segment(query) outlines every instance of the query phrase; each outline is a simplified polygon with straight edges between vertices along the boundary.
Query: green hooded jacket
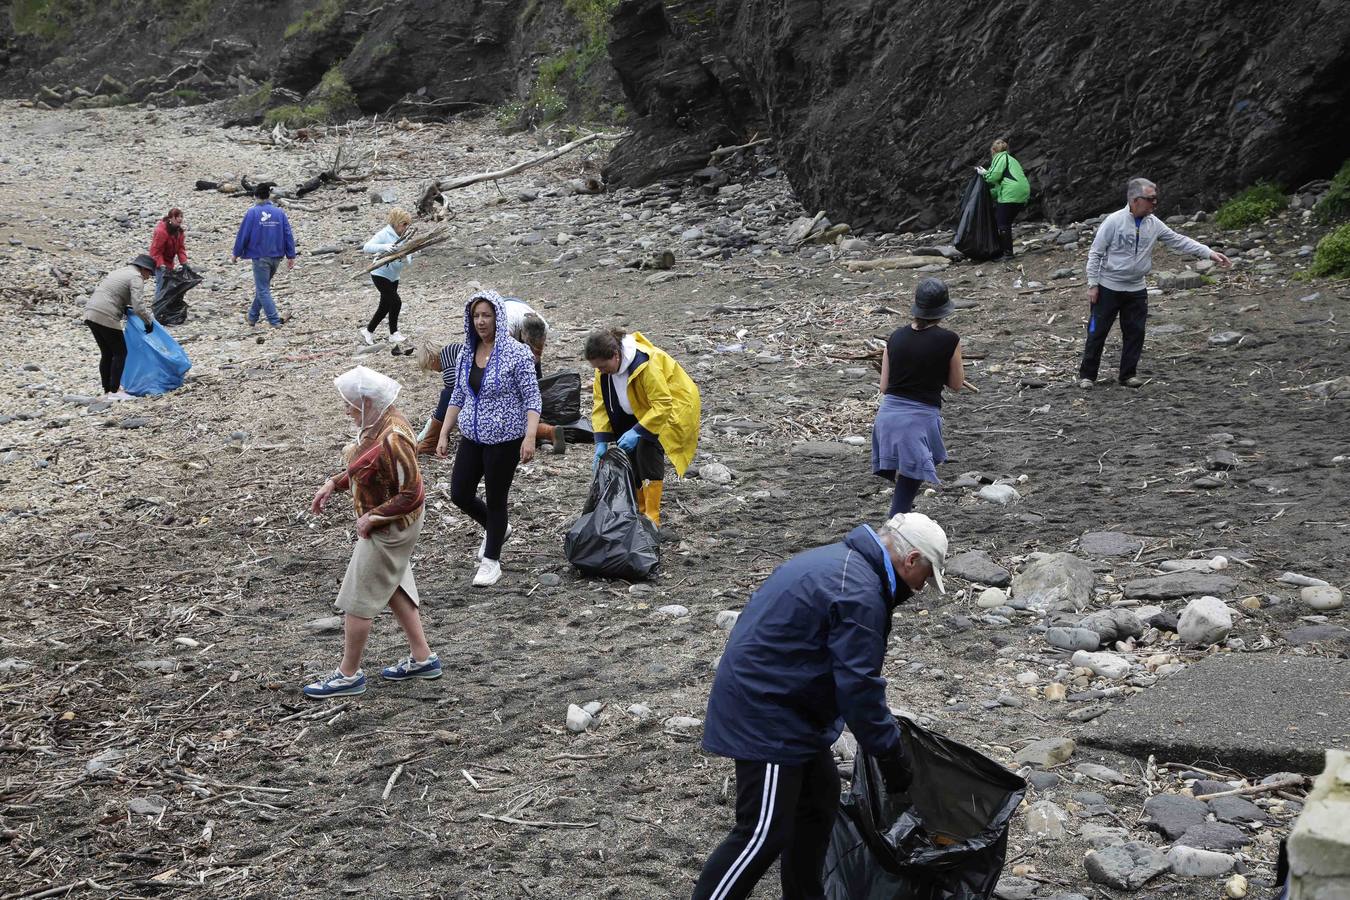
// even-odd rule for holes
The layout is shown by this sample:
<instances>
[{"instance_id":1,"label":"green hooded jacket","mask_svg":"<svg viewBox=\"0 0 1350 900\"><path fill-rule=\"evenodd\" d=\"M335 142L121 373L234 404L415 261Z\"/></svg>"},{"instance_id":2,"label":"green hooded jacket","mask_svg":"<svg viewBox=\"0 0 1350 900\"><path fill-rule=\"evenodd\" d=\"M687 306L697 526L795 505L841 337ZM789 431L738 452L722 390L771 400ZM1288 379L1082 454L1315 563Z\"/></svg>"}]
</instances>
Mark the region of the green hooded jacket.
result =
<instances>
[{"instance_id":1,"label":"green hooded jacket","mask_svg":"<svg viewBox=\"0 0 1350 900\"><path fill-rule=\"evenodd\" d=\"M1009 152L1003 151L996 155L991 162L984 177L991 190L992 197L996 203L1019 203L1024 204L1029 200L1030 186L1020 164Z\"/></svg>"}]
</instances>

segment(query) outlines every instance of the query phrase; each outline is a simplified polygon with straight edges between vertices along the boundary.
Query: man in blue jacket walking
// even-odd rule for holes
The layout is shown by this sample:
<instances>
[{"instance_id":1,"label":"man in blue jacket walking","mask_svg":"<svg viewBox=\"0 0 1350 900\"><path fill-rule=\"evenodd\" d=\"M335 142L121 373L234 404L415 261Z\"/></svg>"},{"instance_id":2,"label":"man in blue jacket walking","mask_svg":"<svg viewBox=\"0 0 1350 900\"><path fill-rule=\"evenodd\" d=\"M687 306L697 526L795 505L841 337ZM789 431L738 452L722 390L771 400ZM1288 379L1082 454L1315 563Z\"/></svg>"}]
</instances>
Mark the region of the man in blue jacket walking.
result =
<instances>
[{"instance_id":1,"label":"man in blue jacket walking","mask_svg":"<svg viewBox=\"0 0 1350 900\"><path fill-rule=\"evenodd\" d=\"M247 321L252 327L257 324L261 313L274 328L284 324L277 311L270 288L271 281L284 256L291 270L295 267L297 251L291 227L285 212L270 201L272 184L263 182L254 192L258 202L246 214L237 232L231 262L237 262L240 258L251 259L255 286L255 297L247 315Z\"/></svg>"},{"instance_id":2,"label":"man in blue jacket walking","mask_svg":"<svg viewBox=\"0 0 1350 900\"><path fill-rule=\"evenodd\" d=\"M898 726L887 703L881 670L894 608L932 579L941 593L947 541L944 531L926 515L902 512L875 531L865 524L854 529L842 541L805 552L780 565L752 596L733 629L718 667L707 710L703 749L736 760L736 826L707 860L693 892L694 900L733 900L747 897L774 859L779 859L784 900L823 899L822 868L838 806L839 781L831 749L846 722L862 750L877 759L889 790L902 790L911 780Z\"/></svg>"}]
</instances>

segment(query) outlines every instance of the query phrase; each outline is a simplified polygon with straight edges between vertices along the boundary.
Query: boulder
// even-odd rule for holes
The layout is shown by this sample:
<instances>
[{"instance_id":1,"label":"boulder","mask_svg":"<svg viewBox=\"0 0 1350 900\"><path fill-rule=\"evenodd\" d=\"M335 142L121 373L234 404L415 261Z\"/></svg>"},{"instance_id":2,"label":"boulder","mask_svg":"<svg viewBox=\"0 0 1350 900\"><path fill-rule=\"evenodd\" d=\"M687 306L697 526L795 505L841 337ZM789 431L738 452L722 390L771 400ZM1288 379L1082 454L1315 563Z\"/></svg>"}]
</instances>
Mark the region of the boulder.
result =
<instances>
[{"instance_id":1,"label":"boulder","mask_svg":"<svg viewBox=\"0 0 1350 900\"><path fill-rule=\"evenodd\" d=\"M1179 838L1191 827L1206 821L1209 810L1205 803L1194 798L1178 794L1160 793L1152 796L1145 803L1143 811L1143 824L1172 840Z\"/></svg>"},{"instance_id":2,"label":"boulder","mask_svg":"<svg viewBox=\"0 0 1350 900\"><path fill-rule=\"evenodd\" d=\"M1089 852L1084 861L1085 868L1091 881L1124 890L1136 890L1156 876L1168 871L1169 865L1165 855L1155 848L1141 842L1132 841L1127 843Z\"/></svg>"},{"instance_id":3,"label":"boulder","mask_svg":"<svg viewBox=\"0 0 1350 900\"><path fill-rule=\"evenodd\" d=\"M1013 758L1019 764L1036 766L1043 768L1060 764L1069 760L1077 746L1072 738L1047 738L1033 742L1017 752Z\"/></svg>"},{"instance_id":4,"label":"boulder","mask_svg":"<svg viewBox=\"0 0 1350 900\"><path fill-rule=\"evenodd\" d=\"M1163 600L1205 595L1223 596L1232 593L1236 588L1237 582L1231 577L1193 572L1178 572L1156 577L1137 579L1124 584L1124 593L1127 598L1146 600Z\"/></svg>"},{"instance_id":5,"label":"boulder","mask_svg":"<svg viewBox=\"0 0 1350 900\"><path fill-rule=\"evenodd\" d=\"M1194 646L1207 646L1223 641L1233 628L1232 612L1222 600L1211 596L1203 596L1191 600L1181 614L1178 624L1178 635L1185 642Z\"/></svg>"},{"instance_id":6,"label":"boulder","mask_svg":"<svg viewBox=\"0 0 1350 900\"><path fill-rule=\"evenodd\" d=\"M1095 653L1079 650L1074 653L1070 660L1073 665L1089 668L1096 674L1102 677L1114 680L1123 678L1130 673L1130 663L1122 657L1110 652L1099 652Z\"/></svg>"},{"instance_id":7,"label":"boulder","mask_svg":"<svg viewBox=\"0 0 1350 900\"><path fill-rule=\"evenodd\" d=\"M949 558L945 563L944 576L953 576L971 582L997 587L1005 587L1012 581L1008 571L999 565L984 550L973 550Z\"/></svg>"},{"instance_id":8,"label":"boulder","mask_svg":"<svg viewBox=\"0 0 1350 900\"><path fill-rule=\"evenodd\" d=\"M1113 608L1092 613L1079 622L1076 630L1088 630L1096 633L1099 637L1101 646L1110 646L1116 642L1140 636L1144 632L1145 625L1133 611L1123 608Z\"/></svg>"},{"instance_id":9,"label":"boulder","mask_svg":"<svg viewBox=\"0 0 1350 900\"><path fill-rule=\"evenodd\" d=\"M1031 562L1012 580L1012 594L1024 607L1043 611L1079 611L1088 605L1092 597L1095 575L1086 563L1067 553L1034 554Z\"/></svg>"}]
</instances>

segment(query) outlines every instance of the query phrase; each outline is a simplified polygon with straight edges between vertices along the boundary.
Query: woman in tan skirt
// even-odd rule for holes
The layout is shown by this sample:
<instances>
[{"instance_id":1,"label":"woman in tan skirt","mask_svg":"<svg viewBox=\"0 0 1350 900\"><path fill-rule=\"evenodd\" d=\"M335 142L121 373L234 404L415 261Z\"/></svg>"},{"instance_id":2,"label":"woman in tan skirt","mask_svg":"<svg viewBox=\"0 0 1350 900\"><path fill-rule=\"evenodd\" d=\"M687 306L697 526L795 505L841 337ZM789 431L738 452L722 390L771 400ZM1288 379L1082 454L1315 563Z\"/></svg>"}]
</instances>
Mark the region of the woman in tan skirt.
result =
<instances>
[{"instance_id":1,"label":"woman in tan skirt","mask_svg":"<svg viewBox=\"0 0 1350 900\"><path fill-rule=\"evenodd\" d=\"M358 538L335 604L344 612L344 654L337 670L304 687L305 696L318 699L364 693L367 680L360 666L373 620L387 606L408 638L410 656L381 670L382 677L392 680L433 679L441 676L441 664L425 640L418 610L419 598L411 566L411 556L423 519L424 491L416 456L417 441L407 420L393 405L400 389L398 382L361 365L334 379L345 405L347 414L360 428L357 443L346 450L346 470L326 480L313 499L312 512L322 513L334 493L352 487L357 515L356 528Z\"/></svg>"}]
</instances>

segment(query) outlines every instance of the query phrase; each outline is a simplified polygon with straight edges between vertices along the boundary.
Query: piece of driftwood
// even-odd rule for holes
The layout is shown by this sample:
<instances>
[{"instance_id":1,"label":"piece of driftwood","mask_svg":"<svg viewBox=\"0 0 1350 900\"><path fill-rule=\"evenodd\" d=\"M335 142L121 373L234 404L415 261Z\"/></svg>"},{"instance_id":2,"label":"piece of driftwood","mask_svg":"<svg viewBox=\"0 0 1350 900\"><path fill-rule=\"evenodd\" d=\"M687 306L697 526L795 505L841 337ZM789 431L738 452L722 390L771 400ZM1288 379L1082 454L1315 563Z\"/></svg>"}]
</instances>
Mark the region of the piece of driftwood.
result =
<instances>
[{"instance_id":1,"label":"piece of driftwood","mask_svg":"<svg viewBox=\"0 0 1350 900\"><path fill-rule=\"evenodd\" d=\"M397 245L395 250L377 257L369 266L351 276L352 280L356 279L392 262L424 249L444 242L450 238L449 232L443 227L439 227L424 235L407 237Z\"/></svg>"},{"instance_id":2,"label":"piece of driftwood","mask_svg":"<svg viewBox=\"0 0 1350 900\"><path fill-rule=\"evenodd\" d=\"M905 256L867 260L850 260L845 263L846 268L853 272L864 272L895 269L919 268L930 265L948 266L951 262L944 257L926 256Z\"/></svg>"},{"instance_id":3,"label":"piece of driftwood","mask_svg":"<svg viewBox=\"0 0 1350 900\"><path fill-rule=\"evenodd\" d=\"M503 179L527 169L555 159L597 140L615 140L623 135L596 132L560 146L549 152L502 169L449 178L436 179L427 183L422 190L418 204L418 211L424 215L430 214L436 211L435 203L438 198L446 192L478 183Z\"/></svg>"}]
</instances>

